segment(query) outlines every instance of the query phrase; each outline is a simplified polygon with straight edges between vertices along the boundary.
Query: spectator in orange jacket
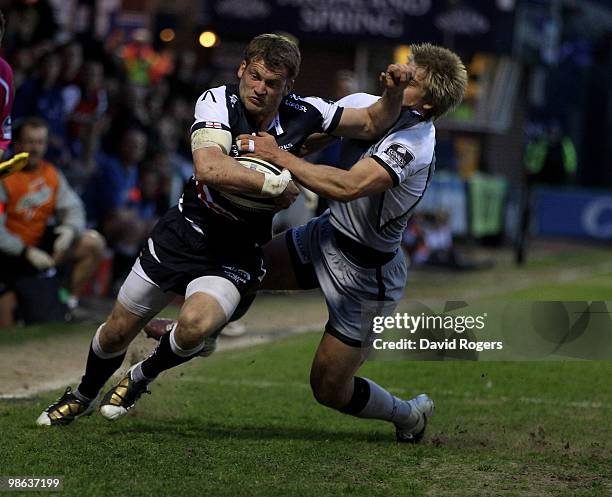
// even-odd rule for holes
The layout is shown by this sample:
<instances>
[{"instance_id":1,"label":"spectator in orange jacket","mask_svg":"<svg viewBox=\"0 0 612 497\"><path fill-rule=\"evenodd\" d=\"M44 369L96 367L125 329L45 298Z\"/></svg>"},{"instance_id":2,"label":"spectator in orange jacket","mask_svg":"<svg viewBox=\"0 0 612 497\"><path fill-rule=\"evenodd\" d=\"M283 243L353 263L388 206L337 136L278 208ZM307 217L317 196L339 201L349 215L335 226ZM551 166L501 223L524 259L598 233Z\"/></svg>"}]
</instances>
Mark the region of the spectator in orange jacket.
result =
<instances>
[{"instance_id":1,"label":"spectator in orange jacket","mask_svg":"<svg viewBox=\"0 0 612 497\"><path fill-rule=\"evenodd\" d=\"M15 130L14 142L15 152L29 152L28 165L0 182L0 326L11 324L17 301L13 291L15 282L21 277L35 275L70 261L74 263L69 286L72 295L68 302L75 306L77 298L101 259L105 245L104 238L94 230L85 230L85 215L81 200L69 185L61 172L43 158L47 149L48 137L48 127L44 120L33 117L25 119Z\"/></svg>"}]
</instances>

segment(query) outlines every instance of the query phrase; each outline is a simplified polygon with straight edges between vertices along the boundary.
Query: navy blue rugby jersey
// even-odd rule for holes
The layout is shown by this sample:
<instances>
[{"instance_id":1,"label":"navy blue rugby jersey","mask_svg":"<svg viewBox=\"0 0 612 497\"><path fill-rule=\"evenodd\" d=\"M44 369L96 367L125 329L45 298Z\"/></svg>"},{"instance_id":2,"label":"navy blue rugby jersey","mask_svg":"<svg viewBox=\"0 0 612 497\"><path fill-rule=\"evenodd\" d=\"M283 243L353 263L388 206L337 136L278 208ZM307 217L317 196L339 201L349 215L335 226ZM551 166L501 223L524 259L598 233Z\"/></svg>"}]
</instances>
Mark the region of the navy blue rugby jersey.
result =
<instances>
[{"instance_id":1,"label":"navy blue rugby jersey","mask_svg":"<svg viewBox=\"0 0 612 497\"><path fill-rule=\"evenodd\" d=\"M221 195L217 190L192 177L186 185L179 203L179 210L196 231L248 243L262 244L270 239L273 214L252 212L240 208ZM292 153L297 153L305 140L311 133L332 132L336 127L344 110L334 103L317 97L302 97L292 93L282 99L277 115L266 131L274 136L279 146ZM231 132L232 142L230 156L239 156L235 141L238 135L255 133L259 131L248 115L239 97L239 89L237 84L229 84L207 90L199 98L195 107L195 121L191 128L191 132L201 128L222 129Z\"/></svg>"}]
</instances>

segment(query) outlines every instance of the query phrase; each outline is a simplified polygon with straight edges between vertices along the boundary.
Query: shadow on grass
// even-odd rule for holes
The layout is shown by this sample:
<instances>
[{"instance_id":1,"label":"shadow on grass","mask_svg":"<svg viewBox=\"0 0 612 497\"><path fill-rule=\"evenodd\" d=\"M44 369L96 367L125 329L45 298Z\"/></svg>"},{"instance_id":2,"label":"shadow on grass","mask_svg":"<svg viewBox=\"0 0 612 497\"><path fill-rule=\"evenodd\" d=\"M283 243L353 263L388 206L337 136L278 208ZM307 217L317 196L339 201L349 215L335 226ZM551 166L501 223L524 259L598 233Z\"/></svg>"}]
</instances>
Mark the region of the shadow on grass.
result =
<instances>
[{"instance_id":1,"label":"shadow on grass","mask_svg":"<svg viewBox=\"0 0 612 497\"><path fill-rule=\"evenodd\" d=\"M361 431L342 431L291 426L273 426L247 423L239 426L233 426L214 422L204 423L199 419L191 418L174 420L149 419L145 421L135 421L126 426L115 425L104 430L110 436L125 436L130 433L137 434L189 439L196 437L212 441L227 440L251 440L255 441L268 440L294 440L328 442L326 441L357 442L377 444L396 441L393 427L389 425L387 434L380 432L365 433Z\"/></svg>"}]
</instances>

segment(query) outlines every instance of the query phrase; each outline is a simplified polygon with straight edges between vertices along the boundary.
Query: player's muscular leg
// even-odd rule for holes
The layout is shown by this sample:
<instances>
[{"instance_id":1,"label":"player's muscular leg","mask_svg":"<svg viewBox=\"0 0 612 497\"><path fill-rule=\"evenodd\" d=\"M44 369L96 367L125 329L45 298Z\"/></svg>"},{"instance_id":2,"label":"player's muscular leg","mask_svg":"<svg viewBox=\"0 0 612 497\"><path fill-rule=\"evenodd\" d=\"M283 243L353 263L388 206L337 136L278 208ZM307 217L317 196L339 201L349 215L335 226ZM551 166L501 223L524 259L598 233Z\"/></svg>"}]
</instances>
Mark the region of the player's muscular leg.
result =
<instances>
[{"instance_id":1,"label":"player's muscular leg","mask_svg":"<svg viewBox=\"0 0 612 497\"><path fill-rule=\"evenodd\" d=\"M100 346L104 352L109 353L118 352L126 349L149 319L149 317L143 318L134 314L124 307L120 302L116 302L114 307L104 326L100 330L99 340Z\"/></svg>"},{"instance_id":2,"label":"player's muscular leg","mask_svg":"<svg viewBox=\"0 0 612 497\"><path fill-rule=\"evenodd\" d=\"M264 262L267 272L265 277L259 289L272 290L295 290L300 288L297 282L285 237L285 232L276 236L263 247Z\"/></svg>"},{"instance_id":3,"label":"player's muscular leg","mask_svg":"<svg viewBox=\"0 0 612 497\"><path fill-rule=\"evenodd\" d=\"M310 382L314 397L320 403L331 408L340 409L346 406L349 402L353 393L353 377L365 359L366 350L349 346L325 332L316 352L311 369Z\"/></svg>"},{"instance_id":4,"label":"player's muscular leg","mask_svg":"<svg viewBox=\"0 0 612 497\"><path fill-rule=\"evenodd\" d=\"M227 320L225 312L221 306L215 298L208 294L203 292L197 292L187 298L182 307L179 315L178 324L175 333L176 341L179 347L186 350L194 349L203 342L204 338L211 335L225 324Z\"/></svg>"}]
</instances>

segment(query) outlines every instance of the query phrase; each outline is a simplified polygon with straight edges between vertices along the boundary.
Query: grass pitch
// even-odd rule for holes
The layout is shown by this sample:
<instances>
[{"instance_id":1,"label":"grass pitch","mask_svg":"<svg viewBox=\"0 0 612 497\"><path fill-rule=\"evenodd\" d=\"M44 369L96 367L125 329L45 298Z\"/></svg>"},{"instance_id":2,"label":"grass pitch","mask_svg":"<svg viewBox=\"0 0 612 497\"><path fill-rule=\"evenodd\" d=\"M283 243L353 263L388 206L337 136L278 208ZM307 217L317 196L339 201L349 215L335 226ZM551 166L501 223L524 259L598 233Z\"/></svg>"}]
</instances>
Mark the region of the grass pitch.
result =
<instances>
[{"instance_id":1,"label":"grass pitch","mask_svg":"<svg viewBox=\"0 0 612 497\"><path fill-rule=\"evenodd\" d=\"M604 362L525 363L444 363L372 362L364 367L363 374L391 388L397 395L412 396L423 391L432 393L438 406L423 445L413 446L395 444L391 425L383 422L354 419L321 407L310 396L307 373L311 356L319 337L309 334L246 350L223 353L195 363L153 384L153 395L144 397L129 416L112 424L96 414L60 429L38 428L33 422L50 398L0 403L3 446L0 463L4 476L43 475L63 477L64 495L141 496L284 496L341 495L384 496L545 496L600 497L612 495L611 465L612 397L609 387L612 365Z\"/></svg>"},{"instance_id":2,"label":"grass pitch","mask_svg":"<svg viewBox=\"0 0 612 497\"><path fill-rule=\"evenodd\" d=\"M219 353L168 373L152 386L153 395L144 397L129 416L112 424L96 414L65 428L39 428L33 423L40 412L60 391L28 400L0 401L0 476L62 476L64 496L319 496L554 497L612 497L612 362L581 361L504 363L450 362L368 362L360 372L403 397L429 392L436 402L436 413L420 446L397 445L392 428L388 423L350 418L320 406L311 398L307 372L320 335L308 334L246 349ZM607 254L597 251L586 254L579 273L565 277L567 257L549 258L520 272L520 278L499 283L503 267L494 274L468 274L447 279L445 290L499 292L505 298L612 299L609 292L610 270L600 272ZM409 290L435 297L437 278L419 274ZM24 334L34 347L43 330Z\"/></svg>"}]
</instances>

